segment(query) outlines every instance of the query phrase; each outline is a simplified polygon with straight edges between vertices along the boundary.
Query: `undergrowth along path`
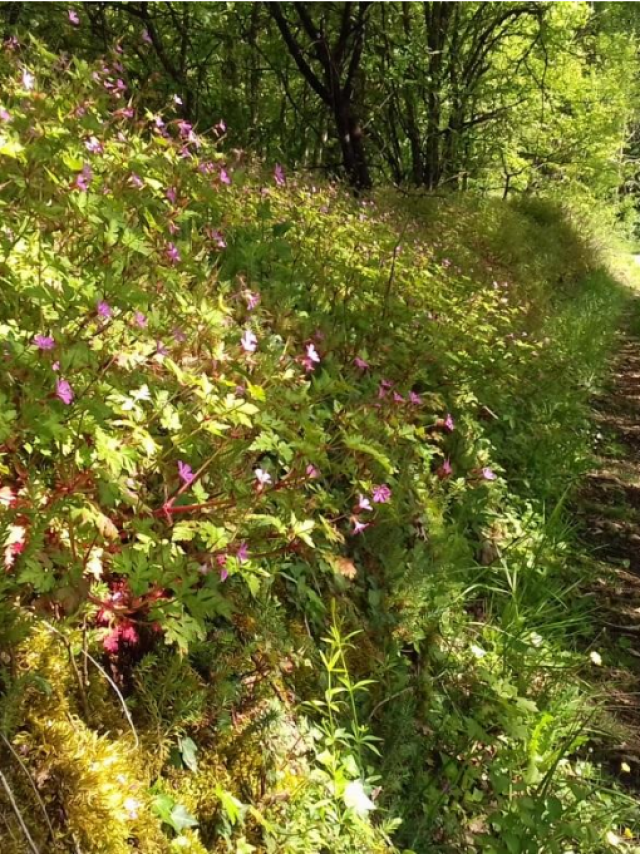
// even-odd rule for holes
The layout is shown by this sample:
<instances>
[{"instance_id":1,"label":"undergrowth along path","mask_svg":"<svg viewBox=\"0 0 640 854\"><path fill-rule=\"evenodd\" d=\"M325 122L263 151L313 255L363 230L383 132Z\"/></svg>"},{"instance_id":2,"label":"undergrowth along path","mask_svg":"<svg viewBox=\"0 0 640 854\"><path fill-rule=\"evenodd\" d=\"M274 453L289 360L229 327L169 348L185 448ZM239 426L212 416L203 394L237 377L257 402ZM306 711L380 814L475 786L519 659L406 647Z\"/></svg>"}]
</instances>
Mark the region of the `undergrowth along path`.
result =
<instances>
[{"instance_id":1,"label":"undergrowth along path","mask_svg":"<svg viewBox=\"0 0 640 854\"><path fill-rule=\"evenodd\" d=\"M581 537L596 570L594 589L598 618L597 629L599 633L593 655L596 663L603 662L599 672L605 708L618 742L609 756L611 771L630 789L640 792L640 298L634 295L629 304L617 351L612 360L608 381L602 391L593 401L593 417L596 428L594 464L580 493L579 506Z\"/></svg>"}]
</instances>

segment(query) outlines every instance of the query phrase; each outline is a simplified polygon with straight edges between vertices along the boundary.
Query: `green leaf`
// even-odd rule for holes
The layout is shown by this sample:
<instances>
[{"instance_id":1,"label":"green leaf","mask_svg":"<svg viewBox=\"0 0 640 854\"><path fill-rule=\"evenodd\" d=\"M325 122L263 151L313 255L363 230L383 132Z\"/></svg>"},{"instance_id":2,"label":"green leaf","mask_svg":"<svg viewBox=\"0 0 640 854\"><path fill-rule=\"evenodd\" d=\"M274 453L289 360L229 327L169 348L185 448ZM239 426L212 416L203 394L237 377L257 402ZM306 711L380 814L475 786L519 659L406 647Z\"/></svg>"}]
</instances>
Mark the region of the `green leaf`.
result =
<instances>
[{"instance_id":1,"label":"green leaf","mask_svg":"<svg viewBox=\"0 0 640 854\"><path fill-rule=\"evenodd\" d=\"M198 765L196 756L198 748L192 739L188 737L179 739L178 743L183 762L188 769L195 773L198 769Z\"/></svg>"}]
</instances>

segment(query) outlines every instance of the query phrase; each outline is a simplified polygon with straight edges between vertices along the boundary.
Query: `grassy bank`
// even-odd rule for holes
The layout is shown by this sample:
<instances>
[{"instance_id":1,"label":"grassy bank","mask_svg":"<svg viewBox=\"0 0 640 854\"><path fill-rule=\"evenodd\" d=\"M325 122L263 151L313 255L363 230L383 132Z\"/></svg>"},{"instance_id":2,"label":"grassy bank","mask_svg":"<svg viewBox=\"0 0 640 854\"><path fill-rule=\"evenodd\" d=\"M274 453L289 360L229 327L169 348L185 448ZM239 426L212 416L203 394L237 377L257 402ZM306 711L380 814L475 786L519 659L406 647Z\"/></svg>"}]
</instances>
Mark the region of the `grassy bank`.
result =
<instances>
[{"instance_id":1,"label":"grassy bank","mask_svg":"<svg viewBox=\"0 0 640 854\"><path fill-rule=\"evenodd\" d=\"M27 833L43 851L344 852L380 851L599 852L633 826L634 806L588 757L596 717L587 686L591 617L578 592L588 580L575 563L563 503L590 461L588 401L603 371L626 298L584 227L553 203L415 199L386 194L355 201L338 188L246 166L168 112L160 119L126 105L110 72L30 57L31 81L15 58L5 54L1 137L0 330L4 359L0 390L0 525L5 557L0 612L3 853L29 851Z\"/></svg>"}]
</instances>

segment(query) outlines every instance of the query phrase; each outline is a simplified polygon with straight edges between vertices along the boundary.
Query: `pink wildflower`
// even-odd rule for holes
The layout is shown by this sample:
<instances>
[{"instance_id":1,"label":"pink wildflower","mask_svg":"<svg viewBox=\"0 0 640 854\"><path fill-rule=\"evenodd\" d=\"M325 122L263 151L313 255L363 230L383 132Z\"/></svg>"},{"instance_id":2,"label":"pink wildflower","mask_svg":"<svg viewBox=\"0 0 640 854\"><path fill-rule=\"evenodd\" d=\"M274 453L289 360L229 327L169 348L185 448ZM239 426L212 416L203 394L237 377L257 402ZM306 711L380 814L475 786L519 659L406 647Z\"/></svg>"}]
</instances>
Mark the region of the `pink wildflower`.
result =
<instances>
[{"instance_id":1,"label":"pink wildflower","mask_svg":"<svg viewBox=\"0 0 640 854\"><path fill-rule=\"evenodd\" d=\"M443 423L444 428L449 432L453 432L455 428L455 423L452 414L448 413Z\"/></svg>"},{"instance_id":2,"label":"pink wildflower","mask_svg":"<svg viewBox=\"0 0 640 854\"><path fill-rule=\"evenodd\" d=\"M35 77L26 69L24 69L22 75L22 84L24 89L28 91L33 90L35 83Z\"/></svg>"},{"instance_id":3,"label":"pink wildflower","mask_svg":"<svg viewBox=\"0 0 640 854\"><path fill-rule=\"evenodd\" d=\"M75 189L86 192L93 178L93 172L91 168L88 164L85 164L81 172L76 177L73 185Z\"/></svg>"},{"instance_id":4,"label":"pink wildflower","mask_svg":"<svg viewBox=\"0 0 640 854\"><path fill-rule=\"evenodd\" d=\"M258 340L254 333L250 330L245 330L241 339L241 345L244 351L248 353L253 353L256 349Z\"/></svg>"},{"instance_id":5,"label":"pink wildflower","mask_svg":"<svg viewBox=\"0 0 640 854\"><path fill-rule=\"evenodd\" d=\"M363 495L359 495L358 504L358 509L365 511L372 511L373 509L371 504L370 499Z\"/></svg>"},{"instance_id":6,"label":"pink wildflower","mask_svg":"<svg viewBox=\"0 0 640 854\"><path fill-rule=\"evenodd\" d=\"M356 356L353 361L354 365L359 369L365 371L369 369L369 363L365 360L358 356Z\"/></svg>"},{"instance_id":7,"label":"pink wildflower","mask_svg":"<svg viewBox=\"0 0 640 854\"><path fill-rule=\"evenodd\" d=\"M33 342L38 349L46 351L53 349L55 345L55 341L53 337L38 334L34 337Z\"/></svg>"},{"instance_id":8,"label":"pink wildflower","mask_svg":"<svg viewBox=\"0 0 640 854\"><path fill-rule=\"evenodd\" d=\"M219 175L219 178L221 183L229 186L232 182L231 178L225 168L221 168Z\"/></svg>"},{"instance_id":9,"label":"pink wildflower","mask_svg":"<svg viewBox=\"0 0 640 854\"><path fill-rule=\"evenodd\" d=\"M257 468L254 472L258 484L258 488L261 489L266 485L271 483L272 479L271 475L267 472L260 468Z\"/></svg>"},{"instance_id":10,"label":"pink wildflower","mask_svg":"<svg viewBox=\"0 0 640 854\"><path fill-rule=\"evenodd\" d=\"M484 467L481 472L483 480L491 481L496 480L497 476L490 467Z\"/></svg>"},{"instance_id":11,"label":"pink wildflower","mask_svg":"<svg viewBox=\"0 0 640 854\"><path fill-rule=\"evenodd\" d=\"M112 310L108 303L103 300L98 303L97 307L97 311L98 315L104 319L109 319L112 315Z\"/></svg>"},{"instance_id":12,"label":"pink wildflower","mask_svg":"<svg viewBox=\"0 0 640 854\"><path fill-rule=\"evenodd\" d=\"M169 261L173 264L177 264L181 261L181 257L178 249L173 242L168 242L166 249L166 254Z\"/></svg>"},{"instance_id":13,"label":"pink wildflower","mask_svg":"<svg viewBox=\"0 0 640 854\"><path fill-rule=\"evenodd\" d=\"M277 186L280 187L285 186L286 182L286 179L283 167L278 163L276 163L274 171L274 179Z\"/></svg>"},{"instance_id":14,"label":"pink wildflower","mask_svg":"<svg viewBox=\"0 0 640 854\"><path fill-rule=\"evenodd\" d=\"M357 535L365 531L369 527L369 523L365 523L358 520L359 519L353 519L353 535Z\"/></svg>"},{"instance_id":15,"label":"pink wildflower","mask_svg":"<svg viewBox=\"0 0 640 854\"><path fill-rule=\"evenodd\" d=\"M120 635L120 629L116 627L105 636L102 641L105 652L116 655L119 649Z\"/></svg>"},{"instance_id":16,"label":"pink wildflower","mask_svg":"<svg viewBox=\"0 0 640 854\"><path fill-rule=\"evenodd\" d=\"M85 141L85 146L87 150L91 153L96 154L102 154L104 150L102 143L95 136L91 136L88 140Z\"/></svg>"},{"instance_id":17,"label":"pink wildflower","mask_svg":"<svg viewBox=\"0 0 640 854\"><path fill-rule=\"evenodd\" d=\"M373 490L373 499L374 503L387 503L391 498L392 492L390 488L385 484L380 484L382 485L375 486Z\"/></svg>"},{"instance_id":18,"label":"pink wildflower","mask_svg":"<svg viewBox=\"0 0 640 854\"><path fill-rule=\"evenodd\" d=\"M306 468L306 475L312 479L316 479L320 477L320 471L316 467L309 463Z\"/></svg>"},{"instance_id":19,"label":"pink wildflower","mask_svg":"<svg viewBox=\"0 0 640 854\"><path fill-rule=\"evenodd\" d=\"M67 380L60 378L56 383L56 395L63 403L67 405L71 404L74 398L74 394L72 388Z\"/></svg>"},{"instance_id":20,"label":"pink wildflower","mask_svg":"<svg viewBox=\"0 0 640 854\"><path fill-rule=\"evenodd\" d=\"M180 135L184 137L188 137L191 132L192 132L193 128L192 124L187 121L183 119L178 121L177 125Z\"/></svg>"},{"instance_id":21,"label":"pink wildflower","mask_svg":"<svg viewBox=\"0 0 640 854\"><path fill-rule=\"evenodd\" d=\"M181 461L178 461L178 472L179 476L183 483L187 485L191 484L194 479L194 474L190 465Z\"/></svg>"},{"instance_id":22,"label":"pink wildflower","mask_svg":"<svg viewBox=\"0 0 640 854\"><path fill-rule=\"evenodd\" d=\"M251 310L255 309L260 302L260 295L254 292L250 291L244 291L244 297L246 301L248 309Z\"/></svg>"},{"instance_id":23,"label":"pink wildflower","mask_svg":"<svg viewBox=\"0 0 640 854\"><path fill-rule=\"evenodd\" d=\"M207 233L210 239L215 242L216 248L220 249L224 249L228 246L222 234L219 230L214 229L210 229Z\"/></svg>"},{"instance_id":24,"label":"pink wildflower","mask_svg":"<svg viewBox=\"0 0 640 854\"><path fill-rule=\"evenodd\" d=\"M134 323L140 328L144 328L148 325L148 321L146 316L140 311L136 311L134 317Z\"/></svg>"},{"instance_id":25,"label":"pink wildflower","mask_svg":"<svg viewBox=\"0 0 640 854\"><path fill-rule=\"evenodd\" d=\"M173 204L175 204L177 200L177 193L175 187L171 187L167 189L165 194L166 198Z\"/></svg>"},{"instance_id":26,"label":"pink wildflower","mask_svg":"<svg viewBox=\"0 0 640 854\"><path fill-rule=\"evenodd\" d=\"M122 640L128 643L133 644L137 644L139 640L139 636L133 624L129 623L122 627L121 632L121 636Z\"/></svg>"},{"instance_id":27,"label":"pink wildflower","mask_svg":"<svg viewBox=\"0 0 640 854\"><path fill-rule=\"evenodd\" d=\"M248 560L249 556L249 551L246 542L242 542L236 553L236 557L239 562L242 563Z\"/></svg>"},{"instance_id":28,"label":"pink wildflower","mask_svg":"<svg viewBox=\"0 0 640 854\"><path fill-rule=\"evenodd\" d=\"M10 122L12 118L10 113L3 107L0 107L0 121L6 122Z\"/></svg>"},{"instance_id":29,"label":"pink wildflower","mask_svg":"<svg viewBox=\"0 0 640 854\"><path fill-rule=\"evenodd\" d=\"M420 395L413 391L411 391L409 397L411 404L416 405L418 406L422 404L422 400L420 396Z\"/></svg>"},{"instance_id":30,"label":"pink wildflower","mask_svg":"<svg viewBox=\"0 0 640 854\"><path fill-rule=\"evenodd\" d=\"M137 189L141 189L144 185L144 181L136 174L132 173L129 179L130 184Z\"/></svg>"},{"instance_id":31,"label":"pink wildflower","mask_svg":"<svg viewBox=\"0 0 640 854\"><path fill-rule=\"evenodd\" d=\"M394 402L399 403L404 403L405 401L404 397L400 394L398 392L394 392L393 397Z\"/></svg>"},{"instance_id":32,"label":"pink wildflower","mask_svg":"<svg viewBox=\"0 0 640 854\"><path fill-rule=\"evenodd\" d=\"M315 367L320 361L320 357L313 343L311 343L306 345L306 355L302 358L302 362L307 372L313 371Z\"/></svg>"},{"instance_id":33,"label":"pink wildflower","mask_svg":"<svg viewBox=\"0 0 640 854\"><path fill-rule=\"evenodd\" d=\"M452 473L453 469L451 463L449 459L445 459L444 463L440 466L436 472L437 476L441 479L445 479L449 477Z\"/></svg>"},{"instance_id":34,"label":"pink wildflower","mask_svg":"<svg viewBox=\"0 0 640 854\"><path fill-rule=\"evenodd\" d=\"M148 30L148 29L144 28L141 36L143 41L148 44L152 44L152 39Z\"/></svg>"},{"instance_id":35,"label":"pink wildflower","mask_svg":"<svg viewBox=\"0 0 640 854\"><path fill-rule=\"evenodd\" d=\"M174 94L172 98L174 104L178 106L182 106L183 105L183 101L181 97L179 95L175 94Z\"/></svg>"}]
</instances>

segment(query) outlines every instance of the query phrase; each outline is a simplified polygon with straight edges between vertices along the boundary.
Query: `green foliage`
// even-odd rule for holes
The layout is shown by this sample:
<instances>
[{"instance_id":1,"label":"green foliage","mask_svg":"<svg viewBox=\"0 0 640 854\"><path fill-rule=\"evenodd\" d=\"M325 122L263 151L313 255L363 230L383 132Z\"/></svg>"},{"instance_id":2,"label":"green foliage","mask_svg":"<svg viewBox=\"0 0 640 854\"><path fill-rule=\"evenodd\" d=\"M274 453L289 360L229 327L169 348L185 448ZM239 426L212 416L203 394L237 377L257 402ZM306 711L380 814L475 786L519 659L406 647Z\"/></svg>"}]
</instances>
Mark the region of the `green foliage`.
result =
<instances>
[{"instance_id":1,"label":"green foliage","mask_svg":"<svg viewBox=\"0 0 640 854\"><path fill-rule=\"evenodd\" d=\"M0 179L0 355L0 536L2 563L0 730L25 759L11 771L11 784L29 799L30 779L43 796L53 835L33 810L28 819L43 846L91 851L384 852L399 844L413 850L599 852L637 816L588 755L593 725L587 692L580 683L589 618L574 592L584 580L573 568L563 505L588 456L587 403L603 369L625 296L605 268L583 223L553 203L423 199L382 192L365 200L238 162L214 136L199 135L170 108L153 115L127 99L111 69L58 59L36 44L28 51L7 46L2 55ZM19 822L10 818L11 846L22 849Z\"/></svg>"}]
</instances>

